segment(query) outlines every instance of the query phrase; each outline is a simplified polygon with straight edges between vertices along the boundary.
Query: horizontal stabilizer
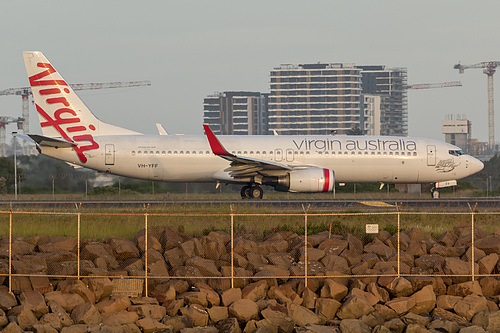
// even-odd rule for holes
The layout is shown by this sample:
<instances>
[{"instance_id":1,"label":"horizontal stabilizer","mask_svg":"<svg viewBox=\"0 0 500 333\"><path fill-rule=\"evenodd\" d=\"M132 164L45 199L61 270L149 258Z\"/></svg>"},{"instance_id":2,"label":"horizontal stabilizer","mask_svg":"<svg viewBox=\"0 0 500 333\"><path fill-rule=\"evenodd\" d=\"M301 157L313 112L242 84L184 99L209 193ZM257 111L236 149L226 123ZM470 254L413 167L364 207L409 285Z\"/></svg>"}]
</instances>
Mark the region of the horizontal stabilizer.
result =
<instances>
[{"instance_id":1,"label":"horizontal stabilizer","mask_svg":"<svg viewBox=\"0 0 500 333\"><path fill-rule=\"evenodd\" d=\"M57 138L47 137L40 135L32 134L28 134L28 136L34 140L39 146L53 147L58 148L71 148L77 146L74 142L71 142Z\"/></svg>"}]
</instances>

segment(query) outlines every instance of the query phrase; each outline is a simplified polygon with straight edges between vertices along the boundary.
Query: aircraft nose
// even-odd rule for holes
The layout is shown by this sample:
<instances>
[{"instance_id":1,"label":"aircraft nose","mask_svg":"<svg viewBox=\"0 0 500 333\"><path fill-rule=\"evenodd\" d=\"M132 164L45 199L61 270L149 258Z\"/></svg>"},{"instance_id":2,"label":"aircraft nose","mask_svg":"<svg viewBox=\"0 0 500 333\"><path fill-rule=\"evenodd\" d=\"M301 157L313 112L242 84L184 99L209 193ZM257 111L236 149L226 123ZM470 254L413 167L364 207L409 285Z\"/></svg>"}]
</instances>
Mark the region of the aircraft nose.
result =
<instances>
[{"instance_id":1,"label":"aircraft nose","mask_svg":"<svg viewBox=\"0 0 500 333\"><path fill-rule=\"evenodd\" d=\"M479 160L473 157L471 157L470 168L470 175L474 174L480 171L484 168L484 163Z\"/></svg>"}]
</instances>

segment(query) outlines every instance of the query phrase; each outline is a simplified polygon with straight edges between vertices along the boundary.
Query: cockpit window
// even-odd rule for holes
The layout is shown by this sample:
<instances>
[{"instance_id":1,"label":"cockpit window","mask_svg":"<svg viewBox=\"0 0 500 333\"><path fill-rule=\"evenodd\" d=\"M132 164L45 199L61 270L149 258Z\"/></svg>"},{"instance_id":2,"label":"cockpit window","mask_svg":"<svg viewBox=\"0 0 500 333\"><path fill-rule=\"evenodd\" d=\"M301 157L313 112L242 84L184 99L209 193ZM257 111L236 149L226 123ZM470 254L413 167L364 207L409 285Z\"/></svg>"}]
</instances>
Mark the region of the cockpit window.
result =
<instances>
[{"instance_id":1,"label":"cockpit window","mask_svg":"<svg viewBox=\"0 0 500 333\"><path fill-rule=\"evenodd\" d=\"M454 156L458 156L465 155L465 152L462 150L449 150L449 154Z\"/></svg>"}]
</instances>

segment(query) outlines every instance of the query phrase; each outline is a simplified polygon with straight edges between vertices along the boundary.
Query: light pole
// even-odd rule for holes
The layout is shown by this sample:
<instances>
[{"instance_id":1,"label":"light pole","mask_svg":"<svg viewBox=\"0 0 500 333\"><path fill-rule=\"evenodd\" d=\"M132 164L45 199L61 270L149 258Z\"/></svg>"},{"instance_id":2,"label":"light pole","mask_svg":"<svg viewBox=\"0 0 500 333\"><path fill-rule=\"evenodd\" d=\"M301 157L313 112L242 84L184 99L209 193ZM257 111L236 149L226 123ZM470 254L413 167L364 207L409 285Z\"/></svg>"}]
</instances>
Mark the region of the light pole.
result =
<instances>
[{"instance_id":1,"label":"light pole","mask_svg":"<svg viewBox=\"0 0 500 333\"><path fill-rule=\"evenodd\" d=\"M16 148L17 137L16 139L17 132L12 132L12 133L14 140L14 174L15 180L14 184L15 190L15 200L17 201L17 179L17 146Z\"/></svg>"}]
</instances>

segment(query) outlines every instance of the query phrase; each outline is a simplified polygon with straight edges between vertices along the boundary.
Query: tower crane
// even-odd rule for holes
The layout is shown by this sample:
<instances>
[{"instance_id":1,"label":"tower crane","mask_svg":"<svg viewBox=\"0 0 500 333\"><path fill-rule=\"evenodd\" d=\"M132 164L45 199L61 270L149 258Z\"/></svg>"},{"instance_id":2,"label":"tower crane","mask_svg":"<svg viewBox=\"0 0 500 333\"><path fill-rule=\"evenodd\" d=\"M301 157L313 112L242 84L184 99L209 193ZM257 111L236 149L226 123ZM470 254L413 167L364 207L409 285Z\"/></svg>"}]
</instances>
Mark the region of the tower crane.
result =
<instances>
[{"instance_id":1,"label":"tower crane","mask_svg":"<svg viewBox=\"0 0 500 333\"><path fill-rule=\"evenodd\" d=\"M11 95L20 95L22 99L22 117L17 119L18 125L18 129L22 129L24 134L29 133L29 98L32 92L30 87L25 87L21 88L11 88L3 90L0 90L0 96ZM71 88L76 91L83 90L91 90L115 88L140 87L141 86L150 86L151 82L147 80L145 81L114 82L102 83L92 83L74 84L70 84ZM6 117L0 117L0 132L3 128L4 133L6 123L3 123L1 119ZM5 145L5 138L0 135L0 145ZM21 121L22 125L18 122Z\"/></svg>"},{"instance_id":2,"label":"tower crane","mask_svg":"<svg viewBox=\"0 0 500 333\"><path fill-rule=\"evenodd\" d=\"M454 65L454 69L459 69L459 74L463 74L465 69L478 68L483 68L483 73L487 75L488 104L488 142L490 150L494 149L495 142L494 125L494 95L493 80L493 76L496 71L496 67L500 65L500 61L491 61L487 62L482 62L477 64L471 65L464 65L458 64Z\"/></svg>"},{"instance_id":3,"label":"tower crane","mask_svg":"<svg viewBox=\"0 0 500 333\"><path fill-rule=\"evenodd\" d=\"M459 81L448 81L450 82L434 83L430 83L414 84L408 85L407 84L406 89L429 89L438 88L453 87L462 86L461 82Z\"/></svg>"}]
</instances>

